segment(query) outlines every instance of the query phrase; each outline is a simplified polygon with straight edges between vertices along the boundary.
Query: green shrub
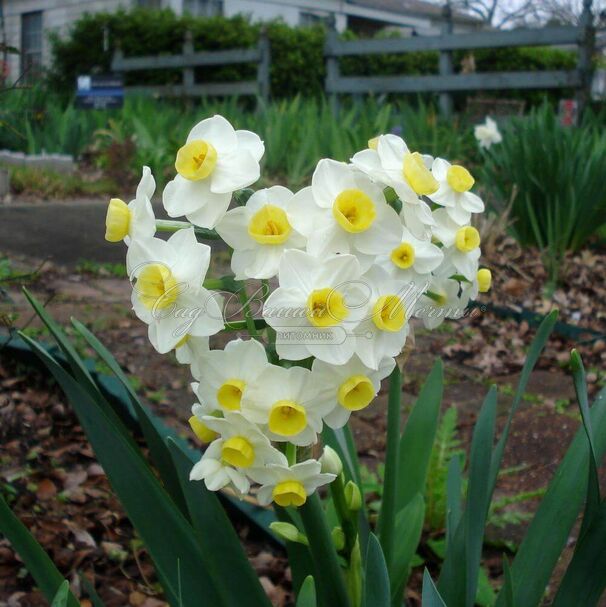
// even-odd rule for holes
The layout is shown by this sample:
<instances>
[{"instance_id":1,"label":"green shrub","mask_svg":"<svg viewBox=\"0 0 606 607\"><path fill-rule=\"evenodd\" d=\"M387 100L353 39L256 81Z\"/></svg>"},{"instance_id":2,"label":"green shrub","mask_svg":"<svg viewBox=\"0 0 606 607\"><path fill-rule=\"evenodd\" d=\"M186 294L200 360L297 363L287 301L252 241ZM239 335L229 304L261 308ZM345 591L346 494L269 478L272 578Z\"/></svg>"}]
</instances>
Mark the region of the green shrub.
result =
<instances>
[{"instance_id":1,"label":"green shrub","mask_svg":"<svg viewBox=\"0 0 606 607\"><path fill-rule=\"evenodd\" d=\"M192 32L195 48L209 50L254 46L258 40L261 26L242 16L229 17L178 17L169 10L136 9L126 12L87 14L76 22L67 36L50 35L53 60L49 78L53 86L63 92L73 90L77 74L109 70L114 49L118 43L126 56L131 56L180 52L186 28ZM318 97L324 89L325 67L323 53L325 30L322 25L295 28L274 20L266 25L272 49L271 87L273 96L279 98L301 95ZM481 50L474 53L478 71L562 69L574 66L576 59L574 53L550 48ZM367 75L429 74L438 72L438 52L429 51L395 55L381 55L348 57L341 60L341 71L347 75ZM210 81L254 78L255 68L251 64L205 69L198 79ZM180 70L166 70L157 72L135 72L127 75L127 83L149 84L178 82L182 79ZM517 94L534 101L543 94L524 91ZM104 28L109 32L109 49L103 50ZM457 52L454 64L459 65L466 52ZM398 32L379 33L378 37L398 37ZM345 31L344 39L356 39L355 33Z\"/></svg>"}]
</instances>

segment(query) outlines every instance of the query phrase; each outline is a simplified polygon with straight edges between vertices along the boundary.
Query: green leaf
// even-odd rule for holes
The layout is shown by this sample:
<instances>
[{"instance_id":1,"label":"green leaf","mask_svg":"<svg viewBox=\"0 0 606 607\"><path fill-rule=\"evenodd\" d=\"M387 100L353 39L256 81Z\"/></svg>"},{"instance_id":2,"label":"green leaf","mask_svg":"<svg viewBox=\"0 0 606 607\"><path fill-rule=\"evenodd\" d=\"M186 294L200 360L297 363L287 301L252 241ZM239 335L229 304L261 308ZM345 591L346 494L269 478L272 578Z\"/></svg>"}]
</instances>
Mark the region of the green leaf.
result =
<instances>
[{"instance_id":1,"label":"green leaf","mask_svg":"<svg viewBox=\"0 0 606 607\"><path fill-rule=\"evenodd\" d=\"M447 478L447 502L446 525L446 543L447 549L453 542L455 532L460 523L462 514L461 502L462 488L462 479L461 462L459 456L454 456L449 462Z\"/></svg>"},{"instance_id":2,"label":"green leaf","mask_svg":"<svg viewBox=\"0 0 606 607\"><path fill-rule=\"evenodd\" d=\"M425 569L423 577L422 600L422 607L446 607L446 604L440 595L427 569Z\"/></svg>"},{"instance_id":3,"label":"green leaf","mask_svg":"<svg viewBox=\"0 0 606 607\"><path fill-rule=\"evenodd\" d=\"M51 604L51 607L68 607L68 604L70 592L69 584L66 579L61 585L54 598Z\"/></svg>"},{"instance_id":4,"label":"green leaf","mask_svg":"<svg viewBox=\"0 0 606 607\"><path fill-rule=\"evenodd\" d=\"M401 604L403 593L415 553L419 544L423 528L425 509L425 503L422 495L418 494L396 515L394 551L392 563L389 569L389 575L391 590L391 600L394 605Z\"/></svg>"},{"instance_id":5,"label":"green leaf","mask_svg":"<svg viewBox=\"0 0 606 607\"><path fill-rule=\"evenodd\" d=\"M496 600L496 594L494 589L490 583L488 575L484 567L480 567L478 577L476 598L474 603L480 607L493 607Z\"/></svg>"},{"instance_id":6,"label":"green leaf","mask_svg":"<svg viewBox=\"0 0 606 607\"><path fill-rule=\"evenodd\" d=\"M12 547L18 554L23 561L26 567L49 602L53 601L55 597L64 583L64 578L59 572L50 558L21 521L16 517L0 493L0 530L10 542ZM78 607L79 603L69 590L68 585L68 596L66 604L70 607Z\"/></svg>"},{"instance_id":7,"label":"green leaf","mask_svg":"<svg viewBox=\"0 0 606 607\"><path fill-rule=\"evenodd\" d=\"M503 588L502 586L501 592L504 596L504 607L514 607L513 598L513 580L509 560L505 554L504 554L502 558L503 565L504 579Z\"/></svg>"},{"instance_id":8,"label":"green leaf","mask_svg":"<svg viewBox=\"0 0 606 607\"><path fill-rule=\"evenodd\" d=\"M513 606L518 607L535 607L540 602L552 572L567 541L584 499L587 482L587 471L589 463L589 449L585 432L582 427L577 433L555 474L519 548L511 569L513 584ZM603 389L595 400L590 412L591 424L594 432L596 456L600 460L606 452L606 390ZM506 605L505 594L502 590L497 597L497 607Z\"/></svg>"},{"instance_id":9,"label":"green leaf","mask_svg":"<svg viewBox=\"0 0 606 607\"><path fill-rule=\"evenodd\" d=\"M366 565L364 583L364 598L362 603L363 607L387 607L390 603L390 585L386 562L384 556L383 551L379 542L375 535L371 533L369 536L366 559Z\"/></svg>"},{"instance_id":10,"label":"green leaf","mask_svg":"<svg viewBox=\"0 0 606 607\"><path fill-rule=\"evenodd\" d=\"M415 404L408 418L399 446L398 480L396 506L398 512L419 493L423 494L425 486L431 452L438 424L439 411L443 392L443 368L441 360L437 359L430 373L423 386Z\"/></svg>"},{"instance_id":11,"label":"green leaf","mask_svg":"<svg viewBox=\"0 0 606 607\"><path fill-rule=\"evenodd\" d=\"M194 482L189 480L189 475L193 462L181 446L169 437L168 442L168 451L185 499L201 551L204 557L206 568L217 584L219 591L223 596L225 605L270 605L266 595L244 552L241 544L216 494L205 487L203 482Z\"/></svg>"},{"instance_id":12,"label":"green leaf","mask_svg":"<svg viewBox=\"0 0 606 607\"><path fill-rule=\"evenodd\" d=\"M590 607L597 605L606 587L606 549L606 500L600 505L587 528L586 532L577 545L574 555L567 569L553 604L556 607L567 607L571 605L581 605L585 607Z\"/></svg>"},{"instance_id":13,"label":"green leaf","mask_svg":"<svg viewBox=\"0 0 606 607\"><path fill-rule=\"evenodd\" d=\"M26 336L22 336L47 367L62 388L76 413L101 465L105 471L127 514L148 549L169 600L172 604L193 607L199 604L200 597L204 596L213 605L224 605L211 578L205 568L203 556L187 521L171 501L133 444L124 437L125 429L117 427L120 422L110 416L82 386L77 383L44 349Z\"/></svg>"},{"instance_id":14,"label":"green leaf","mask_svg":"<svg viewBox=\"0 0 606 607\"><path fill-rule=\"evenodd\" d=\"M86 576L81 573L80 572L79 577L81 583L93 606L94 607L105 607L103 602L98 595L93 585Z\"/></svg>"},{"instance_id":15,"label":"green leaf","mask_svg":"<svg viewBox=\"0 0 606 607\"><path fill-rule=\"evenodd\" d=\"M306 577L299 591L297 598L296 607L316 607L316 594L313 575L312 577L311 575Z\"/></svg>"}]
</instances>

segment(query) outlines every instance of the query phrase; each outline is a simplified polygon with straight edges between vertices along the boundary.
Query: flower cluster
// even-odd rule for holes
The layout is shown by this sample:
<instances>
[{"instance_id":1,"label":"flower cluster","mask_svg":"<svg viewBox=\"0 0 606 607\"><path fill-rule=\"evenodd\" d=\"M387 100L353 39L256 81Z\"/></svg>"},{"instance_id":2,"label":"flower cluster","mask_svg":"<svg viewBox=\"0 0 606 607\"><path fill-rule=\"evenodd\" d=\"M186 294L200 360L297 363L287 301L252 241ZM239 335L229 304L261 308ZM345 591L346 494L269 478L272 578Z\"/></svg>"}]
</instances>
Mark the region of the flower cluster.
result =
<instances>
[{"instance_id":1,"label":"flower cluster","mask_svg":"<svg viewBox=\"0 0 606 607\"><path fill-rule=\"evenodd\" d=\"M280 185L258 190L241 205L228 210L234 194L258 181L264 145L255 133L235 130L223 117L216 116L197 123L175 157L176 177L165 188L161 199L169 217L185 216L189 222L155 222L150 200L156 185L146 167L134 201L128 204L113 198L108 209L106 239L127 243L127 271L133 284L132 303L136 315L148 325L149 340L160 353L175 350L178 361L191 366L197 403L192 407L191 429L208 447L191 472L191 480L203 480L210 491L228 487L242 497L256 482L258 502L300 507L318 487L333 481L338 470L311 457L324 425L337 430L347 423L351 414L368 406L379 392L381 381L391 373L409 335L412 318L418 318L428 329L464 314L470 300L490 288L490 270L479 268L480 236L472 218L485 209L482 200L473 192L474 178L466 168L410 150L400 136L379 135L347 163L324 159L318 163L309 186L295 193ZM239 284L242 307L247 319L248 338L231 340L223 349L209 349L209 337L243 325L225 322L225 293L220 293L221 281L206 280L212 249L196 239L200 228L204 236L220 237L232 250L231 267L236 281L261 280L265 288L261 318L253 319L243 282ZM155 237L156 225L175 232L166 240Z\"/></svg>"}]
</instances>

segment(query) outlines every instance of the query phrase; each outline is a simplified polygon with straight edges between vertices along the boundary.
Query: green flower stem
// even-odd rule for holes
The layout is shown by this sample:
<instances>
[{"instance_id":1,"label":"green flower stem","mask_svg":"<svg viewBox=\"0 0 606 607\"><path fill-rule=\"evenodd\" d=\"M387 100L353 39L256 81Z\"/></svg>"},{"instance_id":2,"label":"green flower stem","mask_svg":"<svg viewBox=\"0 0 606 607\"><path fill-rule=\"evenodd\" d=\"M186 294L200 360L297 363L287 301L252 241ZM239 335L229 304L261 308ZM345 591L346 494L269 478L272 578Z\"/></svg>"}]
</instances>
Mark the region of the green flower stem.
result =
<instances>
[{"instance_id":1,"label":"green flower stem","mask_svg":"<svg viewBox=\"0 0 606 607\"><path fill-rule=\"evenodd\" d=\"M390 568L393 552L393 546L396 510L396 482L398 478L398 459L400 432L400 420L401 388L402 382L400 368L396 365L390 376L388 402L387 425L387 438L383 495L379 523L379 537L387 565Z\"/></svg>"},{"instance_id":2,"label":"green flower stem","mask_svg":"<svg viewBox=\"0 0 606 607\"><path fill-rule=\"evenodd\" d=\"M194 226L188 222L169 220L160 220L156 219L156 228L157 232L175 232L181 229L186 229ZM219 240L221 239L217 232L214 230L198 227L194 227L194 231L196 235L208 240Z\"/></svg>"},{"instance_id":3,"label":"green flower stem","mask_svg":"<svg viewBox=\"0 0 606 607\"><path fill-rule=\"evenodd\" d=\"M246 321L234 321L230 322L226 322L224 326L224 331L240 331L248 329L248 325ZM254 323L256 331L263 330L267 325L263 319L254 319Z\"/></svg>"},{"instance_id":4,"label":"green flower stem","mask_svg":"<svg viewBox=\"0 0 606 607\"><path fill-rule=\"evenodd\" d=\"M345 537L345 544L344 551L347 557L348 561L351 561L351 553L356 541L358 533L357 528L357 523L358 519L357 512L353 513L348 509L345 498L343 476L341 473L330 485L331 493L334 505L342 527Z\"/></svg>"},{"instance_id":5,"label":"green flower stem","mask_svg":"<svg viewBox=\"0 0 606 607\"><path fill-rule=\"evenodd\" d=\"M338 558L324 512L322 508L320 498L315 493L308 497L304 505L298 509L309 543L309 547L318 575L317 582L322 586L330 607L349 607L350 603L345 583L344 575L339 563Z\"/></svg>"},{"instance_id":6,"label":"green flower stem","mask_svg":"<svg viewBox=\"0 0 606 607\"><path fill-rule=\"evenodd\" d=\"M245 283L241 283L241 287L238 291L239 296L243 311L247 329L251 337L257 337L258 334L255 323L255 319L253 318L251 310L247 292L246 293Z\"/></svg>"},{"instance_id":7,"label":"green flower stem","mask_svg":"<svg viewBox=\"0 0 606 607\"><path fill-rule=\"evenodd\" d=\"M287 456L288 465L291 466L297 463L297 448L294 444L287 442L285 452L286 458Z\"/></svg>"}]
</instances>

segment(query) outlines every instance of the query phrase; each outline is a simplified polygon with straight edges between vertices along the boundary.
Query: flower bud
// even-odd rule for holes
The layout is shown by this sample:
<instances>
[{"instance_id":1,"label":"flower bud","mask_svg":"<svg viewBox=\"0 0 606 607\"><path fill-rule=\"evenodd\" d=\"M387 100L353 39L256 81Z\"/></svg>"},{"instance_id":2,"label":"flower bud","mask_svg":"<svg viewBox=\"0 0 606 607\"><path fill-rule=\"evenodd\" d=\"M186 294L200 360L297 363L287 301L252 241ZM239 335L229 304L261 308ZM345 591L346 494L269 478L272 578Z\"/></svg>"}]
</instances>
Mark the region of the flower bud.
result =
<instances>
[{"instance_id":1,"label":"flower bud","mask_svg":"<svg viewBox=\"0 0 606 607\"><path fill-rule=\"evenodd\" d=\"M491 271L486 268L481 268L477 273L478 290L482 293L488 292L490 289L492 280Z\"/></svg>"},{"instance_id":2,"label":"flower bud","mask_svg":"<svg viewBox=\"0 0 606 607\"><path fill-rule=\"evenodd\" d=\"M338 526L333 528L331 535L333 543L337 551L341 551L345 546L345 535L341 527Z\"/></svg>"},{"instance_id":3,"label":"flower bud","mask_svg":"<svg viewBox=\"0 0 606 607\"><path fill-rule=\"evenodd\" d=\"M306 536L300 532L296 526L290 523L286 522L275 521L270 524L270 529L279 537L288 541L299 543L306 545L308 545L308 541Z\"/></svg>"},{"instance_id":4,"label":"flower bud","mask_svg":"<svg viewBox=\"0 0 606 607\"><path fill-rule=\"evenodd\" d=\"M350 480L345 486L344 491L345 499L347 506L351 511L356 512L361 509L362 503L362 498L360 490L358 486L354 482Z\"/></svg>"},{"instance_id":5,"label":"flower bud","mask_svg":"<svg viewBox=\"0 0 606 607\"><path fill-rule=\"evenodd\" d=\"M321 473L329 473L338 476L342 473L343 467L342 462L336 451L329 446L325 446L324 449L323 454L320 458L321 468Z\"/></svg>"}]
</instances>

